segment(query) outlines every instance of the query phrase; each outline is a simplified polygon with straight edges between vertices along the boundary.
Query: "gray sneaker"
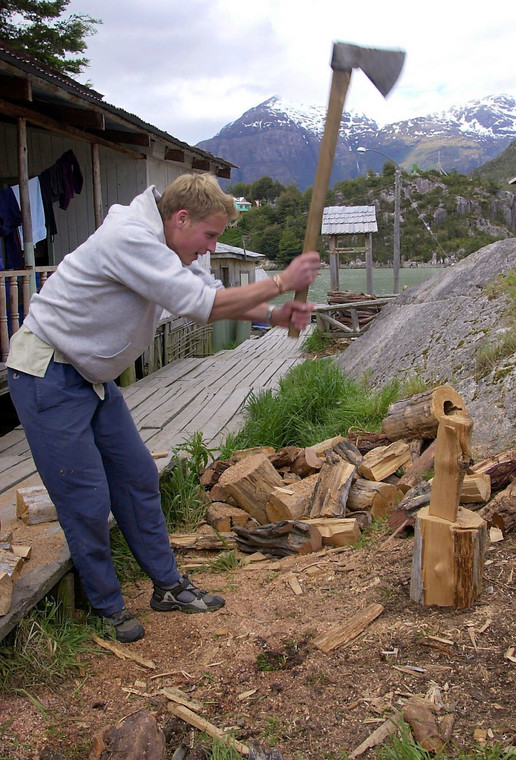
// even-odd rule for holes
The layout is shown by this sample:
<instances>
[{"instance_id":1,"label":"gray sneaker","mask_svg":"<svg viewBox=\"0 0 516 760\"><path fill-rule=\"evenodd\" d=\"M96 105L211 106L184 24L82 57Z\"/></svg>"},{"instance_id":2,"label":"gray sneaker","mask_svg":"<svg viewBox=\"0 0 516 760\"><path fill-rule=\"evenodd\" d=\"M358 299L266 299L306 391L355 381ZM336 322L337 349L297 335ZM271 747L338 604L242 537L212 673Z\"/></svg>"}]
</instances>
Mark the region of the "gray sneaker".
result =
<instances>
[{"instance_id":1,"label":"gray sneaker","mask_svg":"<svg viewBox=\"0 0 516 760\"><path fill-rule=\"evenodd\" d=\"M117 641L124 643L128 643L136 641L140 639L145 635L145 631L143 627L134 615L128 611L125 606L121 611L110 616L104 616L104 621L114 632Z\"/></svg>"},{"instance_id":2,"label":"gray sneaker","mask_svg":"<svg viewBox=\"0 0 516 760\"><path fill-rule=\"evenodd\" d=\"M202 613L215 611L221 608L225 605L225 601L223 597L211 594L196 587L189 579L187 575L183 575L178 583L170 589L164 589L155 585L153 593L150 600L150 605L154 610L161 611L168 611L179 610L186 613Z\"/></svg>"}]
</instances>

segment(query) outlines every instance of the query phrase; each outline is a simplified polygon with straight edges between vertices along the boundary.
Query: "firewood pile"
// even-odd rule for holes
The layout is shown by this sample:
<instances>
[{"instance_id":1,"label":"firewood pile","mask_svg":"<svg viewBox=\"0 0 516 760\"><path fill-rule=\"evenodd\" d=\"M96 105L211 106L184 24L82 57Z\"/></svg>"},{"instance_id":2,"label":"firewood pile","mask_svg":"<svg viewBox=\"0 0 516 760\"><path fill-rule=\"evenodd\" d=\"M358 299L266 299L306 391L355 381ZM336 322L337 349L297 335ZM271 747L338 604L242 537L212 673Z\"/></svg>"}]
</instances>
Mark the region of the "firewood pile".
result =
<instances>
[{"instance_id":1,"label":"firewood pile","mask_svg":"<svg viewBox=\"0 0 516 760\"><path fill-rule=\"evenodd\" d=\"M432 480L427 479L434 465L438 420L464 406L461 397L449 386L442 386L390 405L380 434L351 429L347 433L308 447L287 446L278 450L266 446L237 451L227 460L216 460L207 467L201 477L207 501L206 524L198 535L170 536L173 547L203 548L237 547L245 553L257 552L280 557L295 553L302 554L317 551L323 546L344 546L354 543L373 518L388 517L391 529L399 536L413 528L417 509L429 504ZM460 502L475 510L492 526L505 533L513 528L516 518L516 448L478 463L469 462L461 485Z\"/></svg>"},{"instance_id":2,"label":"firewood pile","mask_svg":"<svg viewBox=\"0 0 516 760\"><path fill-rule=\"evenodd\" d=\"M347 291L329 291L327 295L327 304L337 306L344 304L362 303L362 305L355 310L356 318L359 328L362 329L371 323L380 312L382 307L374 303L377 299L376 296L359 292ZM350 328L355 328L357 323L353 321L352 314L337 308L333 315L340 322ZM337 330L336 325L330 325L330 329ZM365 301L371 301L370 305L363 304Z\"/></svg>"}]
</instances>

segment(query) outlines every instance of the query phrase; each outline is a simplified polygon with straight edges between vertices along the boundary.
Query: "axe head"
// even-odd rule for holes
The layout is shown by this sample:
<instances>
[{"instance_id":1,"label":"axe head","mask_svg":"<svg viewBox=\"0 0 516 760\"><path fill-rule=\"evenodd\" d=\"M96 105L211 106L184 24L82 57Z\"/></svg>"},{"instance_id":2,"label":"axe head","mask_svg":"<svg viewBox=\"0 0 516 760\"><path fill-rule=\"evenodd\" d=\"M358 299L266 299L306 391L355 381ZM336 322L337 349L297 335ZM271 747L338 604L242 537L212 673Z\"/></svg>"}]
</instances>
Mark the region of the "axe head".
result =
<instances>
[{"instance_id":1,"label":"axe head","mask_svg":"<svg viewBox=\"0 0 516 760\"><path fill-rule=\"evenodd\" d=\"M401 50L378 49L362 47L342 42L334 42L331 66L333 71L351 70L355 68L360 68L372 82L385 98L399 78L405 59L405 52Z\"/></svg>"}]
</instances>

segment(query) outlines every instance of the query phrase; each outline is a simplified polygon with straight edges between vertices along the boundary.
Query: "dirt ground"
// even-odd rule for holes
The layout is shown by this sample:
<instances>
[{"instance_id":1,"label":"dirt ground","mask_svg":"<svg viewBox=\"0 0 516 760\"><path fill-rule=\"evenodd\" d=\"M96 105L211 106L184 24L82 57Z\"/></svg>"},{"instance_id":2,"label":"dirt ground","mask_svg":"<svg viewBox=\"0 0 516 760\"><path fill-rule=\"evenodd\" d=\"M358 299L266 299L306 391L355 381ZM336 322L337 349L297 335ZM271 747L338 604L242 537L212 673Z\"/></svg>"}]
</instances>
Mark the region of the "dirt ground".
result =
<instances>
[{"instance_id":1,"label":"dirt ground","mask_svg":"<svg viewBox=\"0 0 516 760\"><path fill-rule=\"evenodd\" d=\"M433 699L438 719L449 713L454 716L452 745L467 748L483 739L508 745L516 744L516 662L504 656L516 643L514 554L516 538L513 534L487 548L483 592L472 609L464 610L418 606L409 598L413 537L387 539L387 528L360 547L284 559L281 568L261 568L257 563L227 573L195 572L196 584L225 595L226 607L208 616L153 612L148 605L151 583L143 581L126 589L127 604L140 618L146 627L145 639L125 647L156 664L151 670L102 650L86 659L84 676L64 684L57 690L41 688L32 693L46 709L44 714L23 694L0 701L0 723L4 732L0 744L0 759L35 760L46 746L70 759L89 758L93 736L142 708L153 714L166 735L168 758L181 743L194 747L200 734L167 711L168 701L161 689L174 685L202 704L199 714L220 728L232 727L239 742L259 742L265 748L276 746L286 760L317 760L340 757L342 751L350 752L415 694ZM326 655L313 645L314 638L375 601L385 608L356 640ZM183 570L199 558L198 554L178 552L178 562ZM296 595L288 581L294 573L303 592Z\"/></svg>"}]
</instances>

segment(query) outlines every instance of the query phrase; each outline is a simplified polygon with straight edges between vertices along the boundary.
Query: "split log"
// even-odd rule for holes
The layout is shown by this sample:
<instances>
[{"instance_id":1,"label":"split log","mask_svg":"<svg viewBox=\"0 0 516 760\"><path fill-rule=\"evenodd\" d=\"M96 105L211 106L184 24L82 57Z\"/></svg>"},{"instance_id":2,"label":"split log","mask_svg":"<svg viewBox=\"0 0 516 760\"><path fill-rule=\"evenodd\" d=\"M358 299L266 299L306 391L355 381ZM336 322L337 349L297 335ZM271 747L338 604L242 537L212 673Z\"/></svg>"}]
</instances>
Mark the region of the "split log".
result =
<instances>
[{"instance_id":1,"label":"split log","mask_svg":"<svg viewBox=\"0 0 516 760\"><path fill-rule=\"evenodd\" d=\"M301 450L300 447L294 446L289 446L279 449L268 457L272 465L278 470L288 466L290 468Z\"/></svg>"},{"instance_id":2,"label":"split log","mask_svg":"<svg viewBox=\"0 0 516 760\"><path fill-rule=\"evenodd\" d=\"M483 569L485 550L487 539L487 524L478 514L462 507L458 508L456 520L452 521L430 514L430 507L423 507L417 515L415 530L415 540L410 591L410 599L425 606L433 605L454 607L458 609L465 609L471 606L482 590Z\"/></svg>"},{"instance_id":3,"label":"split log","mask_svg":"<svg viewBox=\"0 0 516 760\"><path fill-rule=\"evenodd\" d=\"M387 446L380 446L372 450L365 455L362 462L359 466L358 471L364 477L376 481L381 481L394 473L401 468L412 464L412 460L409 447L404 441L396 441Z\"/></svg>"},{"instance_id":4,"label":"split log","mask_svg":"<svg viewBox=\"0 0 516 760\"><path fill-rule=\"evenodd\" d=\"M359 478L353 484L350 489L346 505L349 510L353 512L358 511L369 511L373 517L378 518L390 513L398 505L404 495L396 486L382 482L376 482Z\"/></svg>"},{"instance_id":5,"label":"split log","mask_svg":"<svg viewBox=\"0 0 516 760\"><path fill-rule=\"evenodd\" d=\"M356 446L362 455L364 455L369 451L381 445L389 445L392 441L383 433L373 433L351 427L347 432L347 439Z\"/></svg>"},{"instance_id":6,"label":"split log","mask_svg":"<svg viewBox=\"0 0 516 760\"><path fill-rule=\"evenodd\" d=\"M144 710L131 714L116 725L105 730L94 737L90 760L101 760L108 757L114 760L166 760L166 743L164 733L159 727L153 715Z\"/></svg>"},{"instance_id":7,"label":"split log","mask_svg":"<svg viewBox=\"0 0 516 760\"><path fill-rule=\"evenodd\" d=\"M420 455L413 463L411 467L407 469L404 474L400 479L397 486L405 493L423 480L423 473L427 472L434 467L435 450L436 446L436 440L434 440Z\"/></svg>"},{"instance_id":8,"label":"split log","mask_svg":"<svg viewBox=\"0 0 516 760\"><path fill-rule=\"evenodd\" d=\"M308 514L312 496L320 474L314 474L291 484L276 488L272 490L266 509L267 516L269 522L276 522L284 520L295 520L300 519L303 515Z\"/></svg>"},{"instance_id":9,"label":"split log","mask_svg":"<svg viewBox=\"0 0 516 760\"><path fill-rule=\"evenodd\" d=\"M415 740L420 745L427 751L436 754L443 748L444 742L441 737L438 725L432 709L433 705L429 704L428 700L412 697L403 708L402 714L404 719L410 726Z\"/></svg>"},{"instance_id":10,"label":"split log","mask_svg":"<svg viewBox=\"0 0 516 760\"><path fill-rule=\"evenodd\" d=\"M393 403L389 406L387 415L382 424L382 431L393 441L405 438L415 438L432 439L436 437L440 420L450 415L461 416L466 416L467 412L464 402L461 397L451 386L444 385Z\"/></svg>"},{"instance_id":11,"label":"split log","mask_svg":"<svg viewBox=\"0 0 516 760\"><path fill-rule=\"evenodd\" d=\"M319 458L324 458L324 452L328 449L332 449L336 445L344 441L345 439L341 434L332 438L323 441L313 445L308 448L316 454Z\"/></svg>"},{"instance_id":12,"label":"split log","mask_svg":"<svg viewBox=\"0 0 516 760\"><path fill-rule=\"evenodd\" d=\"M313 518L318 517L339 517L345 514L347 500L356 470L355 466L346 461L339 459L339 463L334 465L323 463L312 497L309 510L309 516Z\"/></svg>"},{"instance_id":13,"label":"split log","mask_svg":"<svg viewBox=\"0 0 516 760\"><path fill-rule=\"evenodd\" d=\"M491 495L491 485L490 476L485 473L476 472L471 474L466 474L463 479L460 495L460 503L465 504L485 504L489 499Z\"/></svg>"},{"instance_id":14,"label":"split log","mask_svg":"<svg viewBox=\"0 0 516 760\"><path fill-rule=\"evenodd\" d=\"M213 530L212 534L193 533L181 534L177 533L169 534L169 540L170 546L174 549L184 549L221 551L222 550L232 549L237 547L235 536L233 532L227 533L220 533L217 535Z\"/></svg>"},{"instance_id":15,"label":"split log","mask_svg":"<svg viewBox=\"0 0 516 760\"><path fill-rule=\"evenodd\" d=\"M246 511L261 524L266 524L268 520L266 512L266 507L271 493L275 487L281 487L283 483L282 479L265 454L260 453L245 458L228 468L220 477L219 483L229 495L233 497L239 507Z\"/></svg>"},{"instance_id":16,"label":"split log","mask_svg":"<svg viewBox=\"0 0 516 760\"><path fill-rule=\"evenodd\" d=\"M480 461L471 467L471 472L478 473L484 473L490 476L492 491L499 491L507 487L516 476L516 447L494 457Z\"/></svg>"},{"instance_id":17,"label":"split log","mask_svg":"<svg viewBox=\"0 0 516 760\"><path fill-rule=\"evenodd\" d=\"M484 507L478 512L479 516L486 520L489 527L499 527L504 535L513 530L516 524L516 478L507 488L500 492Z\"/></svg>"},{"instance_id":18,"label":"split log","mask_svg":"<svg viewBox=\"0 0 516 760\"><path fill-rule=\"evenodd\" d=\"M366 627L382 613L384 609L382 605L374 603L355 614L345 623L340 623L334 626L314 639L314 645L324 653L328 653L334 649L344 645L353 640L364 631Z\"/></svg>"},{"instance_id":19,"label":"split log","mask_svg":"<svg viewBox=\"0 0 516 760\"><path fill-rule=\"evenodd\" d=\"M291 471L302 478L304 478L319 471L324 461L319 457L317 455L313 449L309 448L305 448L300 450L296 458L291 466Z\"/></svg>"},{"instance_id":20,"label":"split log","mask_svg":"<svg viewBox=\"0 0 516 760\"><path fill-rule=\"evenodd\" d=\"M230 466L229 461L223 460L216 460L208 465L200 476L200 484L207 488L211 489L218 481L223 472Z\"/></svg>"},{"instance_id":21,"label":"split log","mask_svg":"<svg viewBox=\"0 0 516 760\"><path fill-rule=\"evenodd\" d=\"M435 474L433 478L429 511L430 515L437 516L446 520L455 521L457 512L464 476L471 463L471 443L472 421L470 417L454 415L442 419L439 424L434 462Z\"/></svg>"},{"instance_id":22,"label":"split log","mask_svg":"<svg viewBox=\"0 0 516 760\"><path fill-rule=\"evenodd\" d=\"M322 548L322 538L317 529L298 521L281 521L266 525L262 525L253 530L235 527L236 539L239 548L246 553L252 553L259 549L264 553L282 557L292 554L298 554L302 555L318 551Z\"/></svg>"},{"instance_id":23,"label":"split log","mask_svg":"<svg viewBox=\"0 0 516 760\"><path fill-rule=\"evenodd\" d=\"M302 521L317 529L321 535L323 546L348 546L353 544L357 541L361 534L359 522L353 518L340 518L322 518L306 519Z\"/></svg>"},{"instance_id":24,"label":"split log","mask_svg":"<svg viewBox=\"0 0 516 760\"><path fill-rule=\"evenodd\" d=\"M29 560L32 552L32 546L28 545L14 544L11 547L11 551L18 557L22 558L24 560Z\"/></svg>"},{"instance_id":25,"label":"split log","mask_svg":"<svg viewBox=\"0 0 516 760\"><path fill-rule=\"evenodd\" d=\"M43 486L31 486L17 489L16 494L16 514L18 518L22 519L25 524L30 525L43 522L54 521L58 520L56 509L48 494L47 489Z\"/></svg>"},{"instance_id":26,"label":"split log","mask_svg":"<svg viewBox=\"0 0 516 760\"><path fill-rule=\"evenodd\" d=\"M11 605L12 594L14 586L23 566L23 559L10 551L0 550L0 615L4 615L8 613Z\"/></svg>"},{"instance_id":27,"label":"split log","mask_svg":"<svg viewBox=\"0 0 516 760\"><path fill-rule=\"evenodd\" d=\"M275 451L274 447L266 446L258 446L240 450L235 450L231 455L229 461L231 465L235 464L244 459L248 457L257 455L261 454L267 457L271 456Z\"/></svg>"},{"instance_id":28,"label":"split log","mask_svg":"<svg viewBox=\"0 0 516 760\"><path fill-rule=\"evenodd\" d=\"M219 533L230 533L235 525L245 527L251 520L249 513L237 507L233 507L223 502L212 502L208 507L206 514L206 521Z\"/></svg>"}]
</instances>

